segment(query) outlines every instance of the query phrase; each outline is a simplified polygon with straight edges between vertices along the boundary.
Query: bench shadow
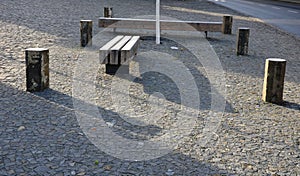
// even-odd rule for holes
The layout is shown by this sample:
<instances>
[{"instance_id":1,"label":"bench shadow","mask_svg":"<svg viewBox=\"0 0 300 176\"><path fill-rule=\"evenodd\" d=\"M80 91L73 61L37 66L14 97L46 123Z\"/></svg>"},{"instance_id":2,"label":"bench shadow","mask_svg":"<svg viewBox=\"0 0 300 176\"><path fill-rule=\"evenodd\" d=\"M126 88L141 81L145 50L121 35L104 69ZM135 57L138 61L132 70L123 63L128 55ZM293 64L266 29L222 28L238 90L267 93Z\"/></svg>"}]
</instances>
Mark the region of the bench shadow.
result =
<instances>
[{"instance_id":1,"label":"bench shadow","mask_svg":"<svg viewBox=\"0 0 300 176\"><path fill-rule=\"evenodd\" d=\"M73 97L51 89L36 93L31 93L16 89L10 86L0 83L0 100L2 105L0 109L0 128L4 130L0 134L2 152L6 153L10 153L18 155L18 159L12 163L8 163L10 155L3 155L2 160L5 164L9 164L9 167L2 167L2 162L0 162L0 174L7 175L12 168L17 172L21 169L23 173L31 175L56 175L62 173L69 174L72 162L76 166L75 173L84 172L89 175L101 174L102 175L165 175L168 173L174 173L174 175L213 175L217 174L228 175L233 175L227 171L200 159L194 159L198 156L191 157L174 151L166 155L159 158L140 162L126 161L118 159L106 154L100 150L86 137L77 121L74 113L74 109L71 104ZM96 160L100 163L95 165ZM20 109L23 113L18 113ZM11 129L20 129L18 130L9 130Z\"/></svg>"},{"instance_id":2,"label":"bench shadow","mask_svg":"<svg viewBox=\"0 0 300 176\"><path fill-rule=\"evenodd\" d=\"M188 79L193 79L197 87L198 92L200 99L200 103L199 110L210 110L212 102L212 94L214 93L217 98L219 102L225 101L225 111L229 113L234 113L234 109L229 102L225 100L225 97L215 90L212 90L213 86L211 85L210 81L205 75L205 69L199 61L195 58L189 50L174 41L165 38L161 38L161 45L152 47L153 51L164 52L173 56L183 63L190 73L192 74L193 78L185 78ZM175 82L165 74L152 71L141 74L141 78L135 78L134 82L142 84L144 88L144 92L150 95L156 92L163 94L166 99L177 104L181 104L181 92L186 90L179 90ZM155 36L141 36L141 42L139 52L147 52L147 48L149 48L150 42L153 44L155 40ZM169 49L173 46L177 46L178 50ZM201 68L204 73L203 73L196 68L196 66ZM134 60L137 62L142 62L138 60ZM144 70L140 70L141 73ZM172 92L169 91L171 88Z\"/></svg>"}]
</instances>

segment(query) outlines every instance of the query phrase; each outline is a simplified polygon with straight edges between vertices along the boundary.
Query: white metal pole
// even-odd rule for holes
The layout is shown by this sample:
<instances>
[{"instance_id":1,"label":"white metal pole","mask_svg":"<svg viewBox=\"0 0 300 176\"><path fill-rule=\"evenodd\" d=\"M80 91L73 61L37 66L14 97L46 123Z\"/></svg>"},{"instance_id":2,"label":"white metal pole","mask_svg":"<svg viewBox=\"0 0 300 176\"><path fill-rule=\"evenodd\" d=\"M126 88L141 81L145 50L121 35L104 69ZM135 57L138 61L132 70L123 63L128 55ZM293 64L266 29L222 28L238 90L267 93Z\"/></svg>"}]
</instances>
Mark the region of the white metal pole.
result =
<instances>
[{"instance_id":1,"label":"white metal pole","mask_svg":"<svg viewBox=\"0 0 300 176\"><path fill-rule=\"evenodd\" d=\"M160 0L156 0L156 44L160 44Z\"/></svg>"}]
</instances>

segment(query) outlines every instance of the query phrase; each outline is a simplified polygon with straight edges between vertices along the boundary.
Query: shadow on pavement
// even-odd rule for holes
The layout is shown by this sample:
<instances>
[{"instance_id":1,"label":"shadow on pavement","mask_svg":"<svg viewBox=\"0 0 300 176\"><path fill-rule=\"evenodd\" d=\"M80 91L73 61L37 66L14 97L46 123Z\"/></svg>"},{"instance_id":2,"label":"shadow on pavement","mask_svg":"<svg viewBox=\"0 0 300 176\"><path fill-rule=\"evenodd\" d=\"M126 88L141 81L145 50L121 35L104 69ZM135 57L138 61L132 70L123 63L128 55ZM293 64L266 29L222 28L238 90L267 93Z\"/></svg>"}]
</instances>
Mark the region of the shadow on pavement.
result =
<instances>
[{"instance_id":1,"label":"shadow on pavement","mask_svg":"<svg viewBox=\"0 0 300 176\"><path fill-rule=\"evenodd\" d=\"M299 110L300 112L300 104L295 103L286 101L285 100L282 106L287 108L295 110Z\"/></svg>"},{"instance_id":2,"label":"shadow on pavement","mask_svg":"<svg viewBox=\"0 0 300 176\"><path fill-rule=\"evenodd\" d=\"M165 175L168 170L176 175L208 175L219 174L230 175L227 171L218 168L210 164L179 153L174 152L160 158L148 161L136 162L123 161L107 155L94 146L83 133L76 119L71 103L73 98L51 89L44 92L34 94L18 90L4 84L0 84L0 99L1 103L0 112L0 152L2 157L0 161L0 175L17 174L34 175L38 174L45 175L53 175L62 174L69 175L73 172L78 173L109 175ZM99 160L99 164L95 165L95 160Z\"/></svg>"}]
</instances>

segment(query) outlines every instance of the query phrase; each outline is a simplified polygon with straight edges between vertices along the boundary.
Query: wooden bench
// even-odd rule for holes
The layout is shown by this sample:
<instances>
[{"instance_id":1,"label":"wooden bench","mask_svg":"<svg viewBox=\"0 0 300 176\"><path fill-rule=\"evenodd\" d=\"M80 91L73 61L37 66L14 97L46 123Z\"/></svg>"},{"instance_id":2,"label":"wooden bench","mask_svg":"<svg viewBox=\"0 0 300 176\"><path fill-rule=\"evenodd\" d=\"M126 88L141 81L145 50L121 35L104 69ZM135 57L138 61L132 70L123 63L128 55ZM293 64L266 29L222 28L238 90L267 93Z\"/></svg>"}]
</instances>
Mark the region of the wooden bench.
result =
<instances>
[{"instance_id":1,"label":"wooden bench","mask_svg":"<svg viewBox=\"0 0 300 176\"><path fill-rule=\"evenodd\" d=\"M139 42L140 37L138 36L126 36L118 35L107 43L102 47L101 47L99 51L101 64L106 64L105 71L108 74L115 74L117 71L121 73L129 74L129 61L134 58L137 53Z\"/></svg>"},{"instance_id":2,"label":"wooden bench","mask_svg":"<svg viewBox=\"0 0 300 176\"><path fill-rule=\"evenodd\" d=\"M160 26L161 30L165 30L186 31L196 31L194 30L205 32L207 37L207 32L221 32L224 34L231 34L232 22L232 17L230 16L224 16L223 18L223 22L214 22L192 21L186 21L164 20L160 20ZM118 28L133 29L144 29L155 30L156 28L156 20L152 19L142 19L122 18L118 18L100 17L98 23L99 27L110 28L114 28L114 29Z\"/></svg>"}]
</instances>

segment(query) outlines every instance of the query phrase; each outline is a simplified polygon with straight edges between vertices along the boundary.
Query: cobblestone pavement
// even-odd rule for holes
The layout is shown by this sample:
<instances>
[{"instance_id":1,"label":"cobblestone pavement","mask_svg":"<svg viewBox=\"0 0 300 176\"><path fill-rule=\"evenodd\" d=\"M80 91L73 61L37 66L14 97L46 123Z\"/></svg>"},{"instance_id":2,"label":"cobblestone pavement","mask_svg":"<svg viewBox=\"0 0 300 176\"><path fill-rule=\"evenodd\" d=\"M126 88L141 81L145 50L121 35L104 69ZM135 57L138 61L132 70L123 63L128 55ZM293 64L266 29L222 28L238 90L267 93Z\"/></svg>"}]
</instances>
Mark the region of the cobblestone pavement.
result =
<instances>
[{"instance_id":1,"label":"cobblestone pavement","mask_svg":"<svg viewBox=\"0 0 300 176\"><path fill-rule=\"evenodd\" d=\"M73 1L59 0L1 0L0 5L0 103L0 175L160 175L300 175L300 43L299 39L271 26L261 23L259 19L251 18L205 1L185 0L167 0L162 2L162 15L184 20L221 21L223 14L232 14L234 18L233 35L225 35L218 33L209 33L208 40L217 54L225 71L226 85L226 107L222 119L222 123L205 146L199 146L204 122L209 113L212 94L211 84L205 69L188 50L177 43L165 38L160 46L155 45L153 37L143 37L139 52L156 51L164 52L174 56L185 65L194 77L201 98L200 109L194 129L184 143L180 144L173 152L156 159L141 161L125 161L111 156L98 149L85 134L78 122L73 104L72 93L75 68L83 49L79 47L79 20L90 19L94 21L94 36L101 30L97 26L97 18L102 15L103 6L112 6L116 17L128 17L155 14L154 1L131 0L112 0L108 1L100 0ZM158 122L158 126L142 127L130 125L120 118L112 105L109 92L114 78L103 73L104 69L102 64L96 74L95 89L97 94L95 107L103 114L103 118L115 133L134 140L149 139L156 135L162 135L180 110L180 91L171 79L159 73L146 73L139 79L135 79L129 89L133 112L143 113L148 111L147 99L155 92L160 92L166 99L166 109L163 120ZM25 67L24 50L30 47L44 47L50 49L50 88L43 92L31 93L25 91ZM278 57L287 59L287 67L284 94L285 103L281 106L262 102L261 97L265 58ZM235 56L236 31L238 27L247 27L251 29L249 56ZM133 73L140 63L138 59L132 62L131 69ZM103 37L107 40L116 34L108 33ZM179 50L171 50L170 46L177 46Z\"/></svg>"}]
</instances>

